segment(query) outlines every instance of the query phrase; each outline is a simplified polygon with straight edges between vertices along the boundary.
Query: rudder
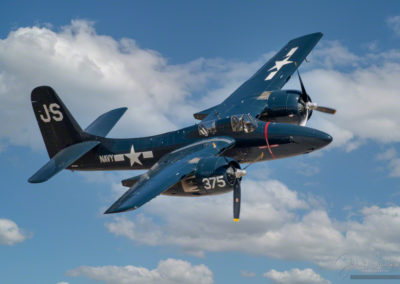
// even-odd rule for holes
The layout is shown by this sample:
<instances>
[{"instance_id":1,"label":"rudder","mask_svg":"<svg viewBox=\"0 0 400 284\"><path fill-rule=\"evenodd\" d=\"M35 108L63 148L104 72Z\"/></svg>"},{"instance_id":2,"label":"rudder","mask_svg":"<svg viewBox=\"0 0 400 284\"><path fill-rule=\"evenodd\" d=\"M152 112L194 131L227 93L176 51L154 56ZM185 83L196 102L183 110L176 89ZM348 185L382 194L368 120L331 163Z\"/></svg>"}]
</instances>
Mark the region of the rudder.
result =
<instances>
[{"instance_id":1,"label":"rudder","mask_svg":"<svg viewBox=\"0 0 400 284\"><path fill-rule=\"evenodd\" d=\"M59 151L73 144L83 141L82 136L83 131L56 93L50 86L42 86L34 89L31 94L31 99L34 112L48 152L50 159Z\"/></svg>"}]
</instances>

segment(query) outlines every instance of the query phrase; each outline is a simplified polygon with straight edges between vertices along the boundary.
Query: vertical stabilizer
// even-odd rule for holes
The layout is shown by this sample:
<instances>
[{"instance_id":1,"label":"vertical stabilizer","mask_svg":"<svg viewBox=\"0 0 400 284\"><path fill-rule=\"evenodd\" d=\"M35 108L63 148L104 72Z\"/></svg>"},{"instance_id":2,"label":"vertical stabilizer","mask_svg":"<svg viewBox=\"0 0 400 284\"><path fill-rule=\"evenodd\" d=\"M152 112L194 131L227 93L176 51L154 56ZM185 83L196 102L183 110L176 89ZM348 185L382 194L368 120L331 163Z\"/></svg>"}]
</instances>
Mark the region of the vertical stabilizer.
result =
<instances>
[{"instance_id":1,"label":"vertical stabilizer","mask_svg":"<svg viewBox=\"0 0 400 284\"><path fill-rule=\"evenodd\" d=\"M42 86L34 89L31 94L31 99L34 112L50 158L52 158L56 153L69 146L76 143L82 142L82 130L71 114L53 89L47 86Z\"/></svg>"}]
</instances>

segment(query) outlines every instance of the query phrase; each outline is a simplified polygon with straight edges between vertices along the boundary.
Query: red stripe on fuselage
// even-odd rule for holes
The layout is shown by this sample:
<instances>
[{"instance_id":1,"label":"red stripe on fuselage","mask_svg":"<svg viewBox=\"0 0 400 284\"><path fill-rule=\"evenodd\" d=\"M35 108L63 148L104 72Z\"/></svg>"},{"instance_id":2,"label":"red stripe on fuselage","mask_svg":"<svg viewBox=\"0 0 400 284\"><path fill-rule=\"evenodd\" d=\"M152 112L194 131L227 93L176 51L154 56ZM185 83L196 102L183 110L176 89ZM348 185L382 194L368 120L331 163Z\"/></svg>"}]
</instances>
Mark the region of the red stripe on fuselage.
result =
<instances>
[{"instance_id":1,"label":"red stripe on fuselage","mask_svg":"<svg viewBox=\"0 0 400 284\"><path fill-rule=\"evenodd\" d=\"M272 152L271 148L269 144L268 137L268 127L270 123L271 122L267 122L265 126L265 138L267 145L268 150L271 155L272 158L275 159L276 159L273 153Z\"/></svg>"}]
</instances>

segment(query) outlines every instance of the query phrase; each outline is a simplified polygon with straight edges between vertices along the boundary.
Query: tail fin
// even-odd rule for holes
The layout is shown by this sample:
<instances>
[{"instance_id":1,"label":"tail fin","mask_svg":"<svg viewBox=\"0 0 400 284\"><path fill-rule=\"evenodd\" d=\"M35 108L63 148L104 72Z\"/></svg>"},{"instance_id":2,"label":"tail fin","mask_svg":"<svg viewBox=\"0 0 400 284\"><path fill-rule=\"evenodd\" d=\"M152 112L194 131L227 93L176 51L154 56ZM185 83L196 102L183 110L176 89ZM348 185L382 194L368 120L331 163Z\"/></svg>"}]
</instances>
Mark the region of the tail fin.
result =
<instances>
[{"instance_id":1,"label":"tail fin","mask_svg":"<svg viewBox=\"0 0 400 284\"><path fill-rule=\"evenodd\" d=\"M51 87L45 86L35 88L32 92L31 98L33 109L50 158L51 158L59 151L73 144L78 143L83 141L82 137L83 131L56 93Z\"/></svg>"}]
</instances>

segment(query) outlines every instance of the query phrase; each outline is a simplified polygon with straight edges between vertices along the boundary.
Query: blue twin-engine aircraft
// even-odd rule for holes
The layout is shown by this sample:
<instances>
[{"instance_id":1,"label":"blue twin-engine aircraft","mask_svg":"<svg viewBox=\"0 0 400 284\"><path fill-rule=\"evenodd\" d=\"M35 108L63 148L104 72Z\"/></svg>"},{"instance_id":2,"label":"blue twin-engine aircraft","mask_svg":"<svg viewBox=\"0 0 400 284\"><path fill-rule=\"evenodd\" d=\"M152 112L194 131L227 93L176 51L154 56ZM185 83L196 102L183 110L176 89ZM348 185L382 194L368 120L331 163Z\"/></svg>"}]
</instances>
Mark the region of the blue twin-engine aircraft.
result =
<instances>
[{"instance_id":1,"label":"blue twin-engine aircraft","mask_svg":"<svg viewBox=\"0 0 400 284\"><path fill-rule=\"evenodd\" d=\"M324 147L332 141L332 137L321 131L305 127L307 120L311 117L313 110L334 114L334 109L319 106L312 102L305 89L299 73L301 91L281 89L321 38L322 33L314 33L291 40L270 60L226 99L221 103L211 108L194 114L195 118L202 121L195 125L159 135L141 138L115 139L104 138L128 108L115 109L100 116L83 131L52 88L47 86L36 87L31 93L32 106L51 160L30 178L28 182L35 183L44 182L63 169L76 170L122 170L131 169L138 170L149 169L146 173L122 181L123 185L130 188L104 213L114 213L137 209L160 194L176 196L200 196L224 193L233 190L233 213L235 221L239 221L242 177L246 175L246 170L241 168L240 163L251 163L305 154Z\"/></svg>"}]
</instances>

